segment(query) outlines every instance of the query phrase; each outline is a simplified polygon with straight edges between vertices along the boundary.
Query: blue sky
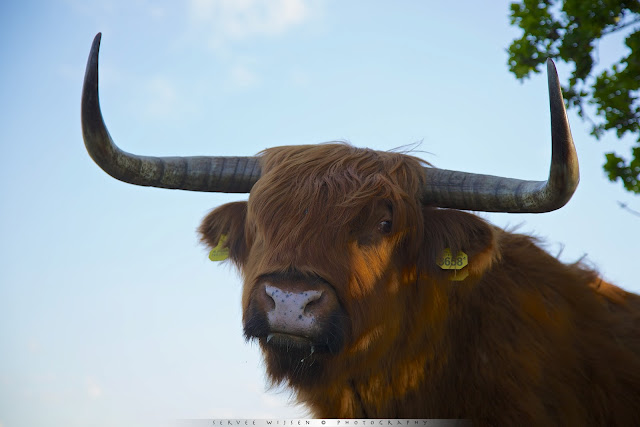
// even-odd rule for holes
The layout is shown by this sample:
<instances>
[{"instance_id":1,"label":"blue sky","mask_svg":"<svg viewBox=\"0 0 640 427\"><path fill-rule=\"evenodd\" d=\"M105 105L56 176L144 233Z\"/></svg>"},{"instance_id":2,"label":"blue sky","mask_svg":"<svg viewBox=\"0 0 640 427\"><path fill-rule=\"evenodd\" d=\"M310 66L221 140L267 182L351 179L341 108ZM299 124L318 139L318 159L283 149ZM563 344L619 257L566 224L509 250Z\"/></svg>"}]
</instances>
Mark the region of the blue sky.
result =
<instances>
[{"instance_id":1,"label":"blue sky","mask_svg":"<svg viewBox=\"0 0 640 427\"><path fill-rule=\"evenodd\" d=\"M150 155L252 155L269 146L347 140L357 146L386 150L421 141L419 156L439 167L531 179L545 179L550 162L550 134L546 75L539 74L521 84L507 70L505 49L519 31L509 26L507 1L473 2L247 0L225 1L72 0L4 1L0 6L0 147L3 164L0 175L0 427L59 426L167 425L175 418L268 417L300 417L305 411L289 404L287 391L267 390L257 346L244 343L241 335L240 278L231 266L209 262L194 230L209 209L247 196L184 192L131 186L111 179L92 162L83 146L80 124L80 93L89 47L96 32L103 32L100 62L100 92L104 117L116 142L126 151ZM633 260L638 251L639 219L618 208L617 200L637 206L638 200L606 180L601 169L604 151L627 152L632 138L617 142L611 135L596 143L588 134L588 126L569 112L581 167L581 183L573 199L563 209L543 215L480 214L494 223L540 236L550 251L569 263L583 257L607 279L631 291L640 292ZM615 35L600 45L599 55L602 65L626 53ZM567 77L567 67L559 63L560 79Z\"/></svg>"}]
</instances>

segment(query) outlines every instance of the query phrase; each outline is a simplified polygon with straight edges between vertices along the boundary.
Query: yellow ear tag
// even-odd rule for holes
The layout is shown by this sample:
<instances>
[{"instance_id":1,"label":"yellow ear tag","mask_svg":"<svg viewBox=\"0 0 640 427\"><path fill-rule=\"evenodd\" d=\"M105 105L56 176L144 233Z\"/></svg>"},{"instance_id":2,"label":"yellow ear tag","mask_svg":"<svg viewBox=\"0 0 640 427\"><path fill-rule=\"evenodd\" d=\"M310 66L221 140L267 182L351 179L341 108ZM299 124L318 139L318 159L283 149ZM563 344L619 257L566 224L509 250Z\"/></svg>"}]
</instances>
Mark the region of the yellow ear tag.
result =
<instances>
[{"instance_id":1,"label":"yellow ear tag","mask_svg":"<svg viewBox=\"0 0 640 427\"><path fill-rule=\"evenodd\" d=\"M468 258L467 254L461 251L458 252L456 258L453 257L449 248L443 249L443 251L437 263L439 267L445 270L459 270L463 268L468 265Z\"/></svg>"},{"instance_id":2,"label":"yellow ear tag","mask_svg":"<svg viewBox=\"0 0 640 427\"><path fill-rule=\"evenodd\" d=\"M468 265L468 255L460 250L455 257L452 256L450 248L445 248L436 264L443 270L454 270L453 274L450 276L449 280L454 281L462 281L469 275L468 270L461 270Z\"/></svg>"},{"instance_id":3,"label":"yellow ear tag","mask_svg":"<svg viewBox=\"0 0 640 427\"><path fill-rule=\"evenodd\" d=\"M223 261L229 257L229 250L227 247L223 247L226 241L227 237L226 235L221 235L219 239L218 244L210 251L209 256L210 261Z\"/></svg>"}]
</instances>

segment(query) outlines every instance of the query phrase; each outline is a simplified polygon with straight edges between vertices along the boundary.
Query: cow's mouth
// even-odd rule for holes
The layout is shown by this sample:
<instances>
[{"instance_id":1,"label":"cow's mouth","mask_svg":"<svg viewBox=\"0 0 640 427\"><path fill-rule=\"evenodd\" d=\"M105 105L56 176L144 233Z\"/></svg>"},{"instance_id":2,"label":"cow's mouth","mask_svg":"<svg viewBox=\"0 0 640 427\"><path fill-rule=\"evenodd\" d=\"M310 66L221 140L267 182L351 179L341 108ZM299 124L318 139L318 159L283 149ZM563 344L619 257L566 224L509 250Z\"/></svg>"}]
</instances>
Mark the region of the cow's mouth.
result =
<instances>
[{"instance_id":1,"label":"cow's mouth","mask_svg":"<svg viewBox=\"0 0 640 427\"><path fill-rule=\"evenodd\" d=\"M267 344L275 347L298 348L307 348L313 345L312 340L308 337L301 336L288 333L275 332L269 334L264 338L265 344Z\"/></svg>"},{"instance_id":2,"label":"cow's mouth","mask_svg":"<svg viewBox=\"0 0 640 427\"><path fill-rule=\"evenodd\" d=\"M310 337L280 332L273 332L259 339L263 345L277 352L279 351L294 352L303 354L306 353L310 356L313 354L321 354L330 352L330 348L327 343L322 343Z\"/></svg>"}]
</instances>

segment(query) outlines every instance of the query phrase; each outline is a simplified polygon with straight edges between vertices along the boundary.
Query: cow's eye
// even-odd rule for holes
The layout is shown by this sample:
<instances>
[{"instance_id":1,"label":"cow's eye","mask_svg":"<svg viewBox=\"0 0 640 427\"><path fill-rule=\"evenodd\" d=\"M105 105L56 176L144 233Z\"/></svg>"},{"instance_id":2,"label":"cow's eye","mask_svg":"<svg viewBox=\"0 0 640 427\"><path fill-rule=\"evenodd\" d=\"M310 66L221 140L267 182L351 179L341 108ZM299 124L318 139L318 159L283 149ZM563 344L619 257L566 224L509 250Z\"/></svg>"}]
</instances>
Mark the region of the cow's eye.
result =
<instances>
[{"instance_id":1,"label":"cow's eye","mask_svg":"<svg viewBox=\"0 0 640 427\"><path fill-rule=\"evenodd\" d=\"M383 234L389 234L391 231L392 227L392 223L390 220L386 220L381 222L378 224L378 231Z\"/></svg>"}]
</instances>

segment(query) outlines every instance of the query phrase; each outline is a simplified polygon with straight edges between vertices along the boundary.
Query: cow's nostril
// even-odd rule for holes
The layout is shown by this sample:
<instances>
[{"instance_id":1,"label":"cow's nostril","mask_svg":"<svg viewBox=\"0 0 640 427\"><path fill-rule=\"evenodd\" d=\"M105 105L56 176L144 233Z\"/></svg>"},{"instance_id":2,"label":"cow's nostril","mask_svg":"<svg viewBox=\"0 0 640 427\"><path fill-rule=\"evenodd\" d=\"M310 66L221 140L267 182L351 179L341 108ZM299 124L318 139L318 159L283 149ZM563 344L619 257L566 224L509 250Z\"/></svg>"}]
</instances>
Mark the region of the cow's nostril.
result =
<instances>
[{"instance_id":1,"label":"cow's nostril","mask_svg":"<svg viewBox=\"0 0 640 427\"><path fill-rule=\"evenodd\" d=\"M267 311L271 311L271 310L275 309L276 305L276 300L275 302L276 296L275 297L274 294L273 289L267 289L267 287L264 288L264 289L266 297L265 300L265 307Z\"/></svg>"},{"instance_id":2,"label":"cow's nostril","mask_svg":"<svg viewBox=\"0 0 640 427\"><path fill-rule=\"evenodd\" d=\"M309 298L307 304L303 307L303 311L306 315L307 314L314 309L314 307L319 305L320 304L321 304L322 297L322 293L321 291Z\"/></svg>"}]
</instances>

